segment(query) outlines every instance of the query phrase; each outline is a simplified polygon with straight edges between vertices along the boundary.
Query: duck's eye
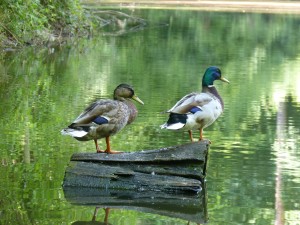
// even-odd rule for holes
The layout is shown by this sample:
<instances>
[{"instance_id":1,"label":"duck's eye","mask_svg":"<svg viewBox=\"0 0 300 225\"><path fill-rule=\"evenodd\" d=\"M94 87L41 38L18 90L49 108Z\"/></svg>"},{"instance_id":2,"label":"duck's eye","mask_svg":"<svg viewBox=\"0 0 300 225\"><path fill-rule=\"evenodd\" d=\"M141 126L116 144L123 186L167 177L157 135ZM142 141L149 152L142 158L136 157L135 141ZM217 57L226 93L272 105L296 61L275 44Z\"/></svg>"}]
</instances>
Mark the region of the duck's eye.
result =
<instances>
[{"instance_id":1,"label":"duck's eye","mask_svg":"<svg viewBox=\"0 0 300 225\"><path fill-rule=\"evenodd\" d=\"M222 76L221 75L218 71L213 74L213 76L216 78L214 79L218 79Z\"/></svg>"}]
</instances>

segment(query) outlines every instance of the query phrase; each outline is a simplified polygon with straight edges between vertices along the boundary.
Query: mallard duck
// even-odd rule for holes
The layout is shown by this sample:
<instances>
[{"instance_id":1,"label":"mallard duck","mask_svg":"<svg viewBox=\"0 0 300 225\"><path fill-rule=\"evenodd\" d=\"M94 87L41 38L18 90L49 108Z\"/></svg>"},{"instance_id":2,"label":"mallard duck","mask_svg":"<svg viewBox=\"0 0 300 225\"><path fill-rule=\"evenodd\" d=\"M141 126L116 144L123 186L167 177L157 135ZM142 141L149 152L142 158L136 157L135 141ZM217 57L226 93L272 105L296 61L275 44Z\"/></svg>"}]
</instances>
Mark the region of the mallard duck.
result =
<instances>
[{"instance_id":1,"label":"mallard duck","mask_svg":"<svg viewBox=\"0 0 300 225\"><path fill-rule=\"evenodd\" d=\"M215 66L210 66L205 72L202 81L202 91L199 93L195 92L188 94L178 101L172 108L166 112L169 113L169 117L168 121L161 126L162 129L177 130L183 129L184 130L188 130L189 136L191 141L193 141L192 130L196 129L200 130L200 136L199 140L203 140L203 129L207 127L213 123L222 113L224 109L224 103L222 99L217 90L213 84L215 80L220 80L229 84L228 80L221 76L221 70Z\"/></svg>"},{"instance_id":2,"label":"mallard duck","mask_svg":"<svg viewBox=\"0 0 300 225\"><path fill-rule=\"evenodd\" d=\"M144 104L134 93L132 86L125 84L121 84L115 88L113 100L109 99L98 100L90 105L66 128L60 132L64 135L69 135L80 141L85 141L94 140L97 152L115 153L119 153L119 152L111 150L109 137L117 133L123 128L127 125L133 122L137 115L138 112L133 102L129 100L132 99L140 103L140 104ZM105 137L106 141L106 150L104 151L100 150L97 140Z\"/></svg>"}]
</instances>

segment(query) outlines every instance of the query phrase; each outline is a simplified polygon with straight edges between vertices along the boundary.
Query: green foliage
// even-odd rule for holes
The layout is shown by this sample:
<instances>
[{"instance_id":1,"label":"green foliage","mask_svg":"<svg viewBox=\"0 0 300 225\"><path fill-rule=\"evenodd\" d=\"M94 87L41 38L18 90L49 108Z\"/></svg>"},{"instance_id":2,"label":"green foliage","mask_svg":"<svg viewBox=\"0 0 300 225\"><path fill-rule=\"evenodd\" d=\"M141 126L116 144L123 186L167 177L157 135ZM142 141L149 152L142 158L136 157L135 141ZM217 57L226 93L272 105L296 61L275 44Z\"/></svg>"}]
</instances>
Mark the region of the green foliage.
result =
<instances>
[{"instance_id":1,"label":"green foliage","mask_svg":"<svg viewBox=\"0 0 300 225\"><path fill-rule=\"evenodd\" d=\"M291 96L286 105L286 123L282 129L287 136L286 140L279 138L278 142L282 143L280 151L284 156L282 176L286 215L294 214L295 225L298 220L299 205L295 196L299 195L299 151L300 145L299 114L300 110L298 85L300 44L297 38L299 34L299 15L248 14L150 10L135 10L131 13L150 22L151 29L146 29L141 32L118 37L100 37L89 40L80 40L77 45L71 47L55 48L52 53L45 49L27 48L17 52L8 52L0 61L0 134L1 138L0 145L0 197L0 224L69 224L77 220L91 220L95 207L71 205L65 200L61 185L66 167L73 152L94 152L94 142L81 143L69 137L61 136L60 130L67 125L95 98L110 98L116 85L122 82L128 82L134 85L137 94L145 103L144 107L138 105L139 115L136 121L112 138L112 149L133 151L144 149L152 149L188 142L188 134L181 132L162 131L158 126L166 121L167 115L160 113L172 106L181 96L200 88L201 77L207 65L215 64L221 67L224 76L230 80L229 86L216 81L217 87L224 99L225 109L223 116L215 123L204 131L204 135L212 141L208 169L208 212L211 224L274 224L275 206L274 194L276 153L273 149L277 129L277 110L276 101L285 101L276 94L283 92ZM110 217L111 224L187 224L187 222L172 218L126 210L112 210ZM99 209L98 221L103 221L104 211ZM104 145L105 141L101 139L100 144ZM1 19L6 15L0 14Z\"/></svg>"},{"instance_id":2,"label":"green foliage","mask_svg":"<svg viewBox=\"0 0 300 225\"><path fill-rule=\"evenodd\" d=\"M84 12L78 0L71 1L69 0L54 0L50 1L44 0L3 0L0 4L0 36L7 37L15 43L22 44L25 42L29 42L33 44L39 41L37 40L43 41L48 39L51 37L57 37L66 33L70 36L77 35L79 31L83 31L86 26L86 21ZM33 38L36 40L33 42ZM5 46L5 43L1 44Z\"/></svg>"}]
</instances>

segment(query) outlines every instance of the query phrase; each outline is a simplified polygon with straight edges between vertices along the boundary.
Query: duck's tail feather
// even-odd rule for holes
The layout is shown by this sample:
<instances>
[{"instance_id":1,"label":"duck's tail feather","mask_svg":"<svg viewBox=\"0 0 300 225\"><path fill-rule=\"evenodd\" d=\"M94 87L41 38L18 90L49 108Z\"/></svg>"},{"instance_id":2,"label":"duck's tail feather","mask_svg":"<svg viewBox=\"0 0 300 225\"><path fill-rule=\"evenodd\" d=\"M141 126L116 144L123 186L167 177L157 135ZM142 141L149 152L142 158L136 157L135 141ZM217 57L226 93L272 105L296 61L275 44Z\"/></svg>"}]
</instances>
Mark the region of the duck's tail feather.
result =
<instances>
[{"instance_id":1,"label":"duck's tail feather","mask_svg":"<svg viewBox=\"0 0 300 225\"><path fill-rule=\"evenodd\" d=\"M168 121L164 124L160 126L162 128L160 129L165 129L176 130L180 129L184 127L187 121L187 116L186 114L170 113Z\"/></svg>"},{"instance_id":2,"label":"duck's tail feather","mask_svg":"<svg viewBox=\"0 0 300 225\"><path fill-rule=\"evenodd\" d=\"M88 131L86 127L76 127L76 129L71 127L70 125L69 127L62 130L61 133L63 135L71 135L69 136L80 138L88 134Z\"/></svg>"}]
</instances>

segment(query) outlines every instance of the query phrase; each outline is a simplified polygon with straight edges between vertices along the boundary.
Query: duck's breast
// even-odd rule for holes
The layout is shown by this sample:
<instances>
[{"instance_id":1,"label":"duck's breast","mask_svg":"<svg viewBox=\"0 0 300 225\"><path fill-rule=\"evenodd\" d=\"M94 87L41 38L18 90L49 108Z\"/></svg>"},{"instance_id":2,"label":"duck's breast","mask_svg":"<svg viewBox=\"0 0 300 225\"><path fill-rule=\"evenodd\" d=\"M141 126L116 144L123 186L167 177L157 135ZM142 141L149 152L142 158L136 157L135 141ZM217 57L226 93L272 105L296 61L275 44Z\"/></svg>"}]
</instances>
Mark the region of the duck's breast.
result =
<instances>
[{"instance_id":1,"label":"duck's breast","mask_svg":"<svg viewBox=\"0 0 300 225\"><path fill-rule=\"evenodd\" d=\"M131 124L136 118L138 114L138 111L135 105L131 101L127 101L125 102L127 107L126 111L128 115L127 125Z\"/></svg>"},{"instance_id":2,"label":"duck's breast","mask_svg":"<svg viewBox=\"0 0 300 225\"><path fill-rule=\"evenodd\" d=\"M185 129L189 130L194 129L198 129L207 127L213 123L222 113L222 107L220 103L216 98L215 100L211 101L204 105L198 108L200 108L201 109L194 113L189 113L188 115L187 122L185 126Z\"/></svg>"},{"instance_id":3,"label":"duck's breast","mask_svg":"<svg viewBox=\"0 0 300 225\"><path fill-rule=\"evenodd\" d=\"M222 111L222 106L218 99L214 99L214 100L203 106L203 112L204 128L209 126L210 125L221 115L223 110Z\"/></svg>"}]
</instances>

